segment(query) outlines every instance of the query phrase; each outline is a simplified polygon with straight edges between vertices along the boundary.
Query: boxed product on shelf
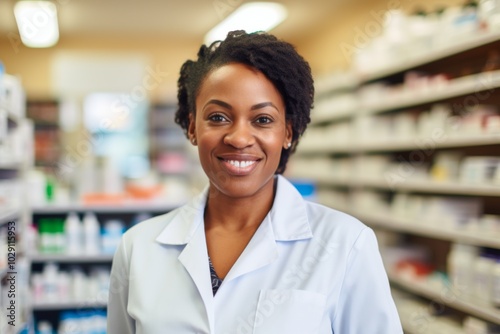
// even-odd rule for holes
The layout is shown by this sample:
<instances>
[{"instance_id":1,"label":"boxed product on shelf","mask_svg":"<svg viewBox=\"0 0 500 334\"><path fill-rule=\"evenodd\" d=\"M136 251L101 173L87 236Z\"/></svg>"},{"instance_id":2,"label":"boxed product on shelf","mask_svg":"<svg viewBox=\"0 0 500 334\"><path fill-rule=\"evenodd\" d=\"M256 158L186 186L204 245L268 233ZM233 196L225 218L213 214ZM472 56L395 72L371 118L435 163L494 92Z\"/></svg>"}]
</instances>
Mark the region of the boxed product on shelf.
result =
<instances>
[{"instance_id":1,"label":"boxed product on shelf","mask_svg":"<svg viewBox=\"0 0 500 334\"><path fill-rule=\"evenodd\" d=\"M385 268L390 272L394 272L397 270L397 266L402 263L416 262L421 263L429 263L430 254L429 250L424 247L415 245L397 245L393 246L385 246L381 251ZM404 271L404 273L409 275L413 277L414 272ZM404 268L401 267L402 273Z\"/></svg>"},{"instance_id":2,"label":"boxed product on shelf","mask_svg":"<svg viewBox=\"0 0 500 334\"><path fill-rule=\"evenodd\" d=\"M430 179L437 182L446 181L454 181L458 179L460 170L460 164L463 158L463 154L459 152L455 151L442 151L435 153L433 161L432 166L430 170Z\"/></svg>"},{"instance_id":3,"label":"boxed product on shelf","mask_svg":"<svg viewBox=\"0 0 500 334\"><path fill-rule=\"evenodd\" d=\"M464 158L460 167L459 180L464 183L471 184L488 184L495 183L500 184L500 157L492 156L475 156Z\"/></svg>"},{"instance_id":4,"label":"boxed product on shelf","mask_svg":"<svg viewBox=\"0 0 500 334\"><path fill-rule=\"evenodd\" d=\"M360 182L366 182L384 180L385 173L389 172L389 167L393 158L389 155L364 155L356 158L353 170L353 179L357 180Z\"/></svg>"},{"instance_id":5,"label":"boxed product on shelf","mask_svg":"<svg viewBox=\"0 0 500 334\"><path fill-rule=\"evenodd\" d=\"M453 125L455 125L453 129L455 134L475 136L475 135L500 133L499 129L495 129L494 125L500 115L497 106L491 105L478 104L470 108L466 108L463 110L457 110L460 114L460 120Z\"/></svg>"},{"instance_id":6,"label":"boxed product on shelf","mask_svg":"<svg viewBox=\"0 0 500 334\"><path fill-rule=\"evenodd\" d=\"M473 197L466 198L462 197L461 198L440 196L429 196L411 195L404 193L397 193L394 198L391 205L391 212L397 217L401 218L403 221L412 222L419 225L439 226L441 228L461 230L468 227L479 219L482 214L483 207L481 199Z\"/></svg>"},{"instance_id":7,"label":"boxed product on shelf","mask_svg":"<svg viewBox=\"0 0 500 334\"><path fill-rule=\"evenodd\" d=\"M453 243L447 259L448 273L452 287L457 294L462 298L470 301L475 304L492 307L500 307L500 252L481 248L465 244Z\"/></svg>"}]
</instances>

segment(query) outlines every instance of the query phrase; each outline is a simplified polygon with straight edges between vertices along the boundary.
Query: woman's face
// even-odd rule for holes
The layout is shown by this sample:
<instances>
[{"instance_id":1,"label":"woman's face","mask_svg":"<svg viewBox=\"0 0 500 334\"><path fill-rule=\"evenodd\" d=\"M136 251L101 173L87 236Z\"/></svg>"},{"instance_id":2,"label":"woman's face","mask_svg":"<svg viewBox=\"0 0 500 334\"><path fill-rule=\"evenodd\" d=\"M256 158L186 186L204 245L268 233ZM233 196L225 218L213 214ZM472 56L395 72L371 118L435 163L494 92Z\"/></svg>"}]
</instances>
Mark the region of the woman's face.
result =
<instances>
[{"instance_id":1,"label":"woman's face","mask_svg":"<svg viewBox=\"0 0 500 334\"><path fill-rule=\"evenodd\" d=\"M260 72L244 64L232 63L221 67L211 72L203 81L196 99L196 117L191 122L188 130L190 138L195 139L198 147L201 164L210 181L211 185L224 195L235 198L249 197L273 186L272 180L279 163L282 148L287 148L292 136L291 125L285 120L285 104L279 92L269 80Z\"/></svg>"}]
</instances>

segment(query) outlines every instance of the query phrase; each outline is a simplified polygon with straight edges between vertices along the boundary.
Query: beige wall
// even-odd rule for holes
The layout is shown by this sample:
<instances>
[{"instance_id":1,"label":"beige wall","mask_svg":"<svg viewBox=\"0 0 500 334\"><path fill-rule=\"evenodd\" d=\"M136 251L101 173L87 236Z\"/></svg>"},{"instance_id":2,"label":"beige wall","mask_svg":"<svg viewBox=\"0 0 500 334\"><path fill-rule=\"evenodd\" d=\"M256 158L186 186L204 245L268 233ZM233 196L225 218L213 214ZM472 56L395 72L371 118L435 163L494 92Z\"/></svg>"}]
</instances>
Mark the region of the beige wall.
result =
<instances>
[{"instance_id":1,"label":"beige wall","mask_svg":"<svg viewBox=\"0 0 500 334\"><path fill-rule=\"evenodd\" d=\"M18 75L22 78L24 86L30 98L46 98L55 97L52 93L52 66L56 55L61 52L82 53L96 53L111 52L118 55L139 54L144 55L150 62L149 66L153 68L157 67L169 74L164 83L150 93L153 100L163 99L163 95L170 94L175 90L176 82L180 67L185 60L196 57L200 41L175 40L164 38L119 38L113 37L89 38L82 36L69 39L62 37L54 48L40 49L27 48L17 43L12 43L8 36L4 36L0 41L0 59L4 64L7 73Z\"/></svg>"}]
</instances>

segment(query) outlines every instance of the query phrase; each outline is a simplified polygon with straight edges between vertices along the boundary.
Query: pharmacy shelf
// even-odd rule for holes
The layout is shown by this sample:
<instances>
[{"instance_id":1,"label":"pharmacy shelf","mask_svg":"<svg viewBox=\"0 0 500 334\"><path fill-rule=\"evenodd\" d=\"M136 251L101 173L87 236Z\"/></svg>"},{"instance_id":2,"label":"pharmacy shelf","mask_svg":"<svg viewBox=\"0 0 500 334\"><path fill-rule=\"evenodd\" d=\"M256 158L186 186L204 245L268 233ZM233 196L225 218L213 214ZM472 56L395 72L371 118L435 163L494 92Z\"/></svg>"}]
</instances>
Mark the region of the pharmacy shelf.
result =
<instances>
[{"instance_id":1,"label":"pharmacy shelf","mask_svg":"<svg viewBox=\"0 0 500 334\"><path fill-rule=\"evenodd\" d=\"M447 136L443 135L444 138L437 140L433 140L430 138L416 138L412 140L395 140L382 143L367 143L355 145L351 151L356 152L381 152L404 151L419 150L424 151L436 149L470 147L496 145L500 145L500 133L498 134L470 136L466 135L462 136ZM428 147L424 144L429 142L430 140L432 144L432 147ZM419 143L423 143L420 146Z\"/></svg>"},{"instance_id":2,"label":"pharmacy shelf","mask_svg":"<svg viewBox=\"0 0 500 334\"><path fill-rule=\"evenodd\" d=\"M0 171L3 170L18 170L22 168L22 164L20 162L16 162L10 161L12 162L0 162Z\"/></svg>"},{"instance_id":3,"label":"pharmacy shelf","mask_svg":"<svg viewBox=\"0 0 500 334\"><path fill-rule=\"evenodd\" d=\"M374 106L373 102L362 107L366 114L375 114L387 111L401 109L430 103L471 94L478 94L483 91L496 89L500 87L500 70L493 72L488 72L467 76L452 80L446 86L432 88L425 91L407 91L397 96L395 95L391 97L390 102L384 102Z\"/></svg>"},{"instance_id":4,"label":"pharmacy shelf","mask_svg":"<svg viewBox=\"0 0 500 334\"><path fill-rule=\"evenodd\" d=\"M364 222L368 225L375 228L380 228L434 238L435 239L445 240L469 244L470 245L500 249L500 235L484 234L475 231L465 230L454 230L443 227L443 224L438 222L434 223L426 222L425 225L418 221L414 221L409 219L397 218L389 214L364 214L361 212L351 212L352 215Z\"/></svg>"},{"instance_id":5,"label":"pharmacy shelf","mask_svg":"<svg viewBox=\"0 0 500 334\"><path fill-rule=\"evenodd\" d=\"M349 91L357 88L360 84L360 80L354 74L348 75L337 74L339 75L333 75L329 77L316 77L314 82L315 88L315 93L316 97L321 97L325 95L336 94L334 93Z\"/></svg>"},{"instance_id":6,"label":"pharmacy shelf","mask_svg":"<svg viewBox=\"0 0 500 334\"><path fill-rule=\"evenodd\" d=\"M163 204L140 203L132 203L128 204L106 205L84 205L80 204L68 205L49 205L42 207L32 207L32 214L66 214L70 212L83 212L106 213L129 213L152 212L168 212L180 206L182 204L169 204L161 203Z\"/></svg>"},{"instance_id":7,"label":"pharmacy shelf","mask_svg":"<svg viewBox=\"0 0 500 334\"><path fill-rule=\"evenodd\" d=\"M410 151L414 150L423 151L451 148L473 147L482 146L500 145L500 134L468 136L449 136L443 135L443 138L439 140L432 140L431 138L419 137L409 140L400 140L396 139L391 141L365 143L347 142L340 144L328 144L332 141L327 138L322 142L315 145L309 142L299 148L297 154L339 154L360 153L381 152ZM426 146L431 141L431 147Z\"/></svg>"},{"instance_id":8,"label":"pharmacy shelf","mask_svg":"<svg viewBox=\"0 0 500 334\"><path fill-rule=\"evenodd\" d=\"M305 175L301 175L298 177L309 179L320 185L339 187L363 187L376 188L389 191L400 191L420 193L457 195L472 196L495 197L500 197L500 184L496 185L476 185L466 184L458 182L454 183L448 182L424 181L410 181L406 180L399 183L393 184L380 180L364 180L358 177L351 177L340 179L332 175L322 175L313 177Z\"/></svg>"},{"instance_id":9,"label":"pharmacy shelf","mask_svg":"<svg viewBox=\"0 0 500 334\"><path fill-rule=\"evenodd\" d=\"M88 255L79 255L57 254L34 254L29 256L30 261L33 263L42 263L49 262L68 263L107 263L111 262L113 258L113 254Z\"/></svg>"},{"instance_id":10,"label":"pharmacy shelf","mask_svg":"<svg viewBox=\"0 0 500 334\"><path fill-rule=\"evenodd\" d=\"M87 301L71 302L35 302L31 305L33 311L59 311L77 309L103 308L107 308L107 302L99 301Z\"/></svg>"},{"instance_id":11,"label":"pharmacy shelf","mask_svg":"<svg viewBox=\"0 0 500 334\"><path fill-rule=\"evenodd\" d=\"M346 187L352 187L353 183L350 178L341 178L335 175L331 171L329 174L325 174L320 171L313 176L302 173L291 172L290 176L294 179L301 180L309 180L317 185L323 186Z\"/></svg>"},{"instance_id":12,"label":"pharmacy shelf","mask_svg":"<svg viewBox=\"0 0 500 334\"><path fill-rule=\"evenodd\" d=\"M480 102L496 102L486 100L500 89L500 70L459 77L424 90L411 90L403 88L399 91L382 92L373 103L364 103L347 119L341 119L343 132L339 135L322 126L328 119L325 115L317 121L313 120L312 127L299 145L297 154L307 159L317 157L335 159L343 156L355 159L375 153L395 155L411 152L433 154L441 150L458 149L467 155L470 150L493 152L500 146L500 133L477 133L448 131L447 123L438 125L434 133L409 133L404 136L378 136L373 133L356 131L358 121L361 126L366 118L375 118L392 112L411 113L414 106L422 110L436 103L467 102L471 97ZM500 199L500 185L486 185L408 180L390 185L383 180L363 182L355 177L340 179L334 175L320 175L312 168L307 179L318 180L318 198L325 204L351 214L372 227L393 231L397 234L412 234L432 238L444 246L451 241L482 247L500 249L500 236L472 230L454 230L452 225L446 226L443 222L417 221L395 217L389 210L359 210L351 196L351 190L366 188L391 192L412 192L427 196L438 194L480 197L484 201ZM407 71L435 71L446 73L462 73L466 66L466 59L474 57L488 57L489 53L497 50L500 44L500 31L452 40L437 49L413 54L380 67L357 74L359 85L352 88L353 94L358 94L367 84L400 81ZM445 298L451 294L443 288L404 279L391 275L391 286L400 288L411 294L446 304L453 309L500 325L500 310L463 298ZM319 95L316 104L328 103L329 94ZM405 333L420 332L419 328L405 324ZM301 173L307 173L307 167Z\"/></svg>"},{"instance_id":13,"label":"pharmacy shelf","mask_svg":"<svg viewBox=\"0 0 500 334\"><path fill-rule=\"evenodd\" d=\"M410 181L406 180L395 184L390 184L387 182L379 180L364 180L354 177L352 182L348 182L348 185L352 187L369 187L392 191L400 191L422 193L424 193L458 195L471 196L496 197L500 197L500 184L496 185L478 185L466 184L458 182L454 183L450 182L423 181ZM337 180L326 181L325 184L345 186L347 181L341 179L340 182L336 182ZM321 180L322 184L325 180Z\"/></svg>"},{"instance_id":14,"label":"pharmacy shelf","mask_svg":"<svg viewBox=\"0 0 500 334\"><path fill-rule=\"evenodd\" d=\"M370 73L362 73L358 75L360 82L367 82L372 81L410 70L426 64L446 58L470 50L496 42L500 40L500 32L492 32L473 36L468 38L461 38L459 43L427 52L412 59L401 59L401 61L393 66L376 70Z\"/></svg>"},{"instance_id":15,"label":"pharmacy shelf","mask_svg":"<svg viewBox=\"0 0 500 334\"><path fill-rule=\"evenodd\" d=\"M297 154L300 155L321 154L340 153L344 154L353 153L356 151L356 143L344 143L344 145L339 145L338 143L334 144L329 144L332 142L326 137L324 141L315 145L309 142L301 142L298 147Z\"/></svg>"},{"instance_id":16,"label":"pharmacy shelf","mask_svg":"<svg viewBox=\"0 0 500 334\"><path fill-rule=\"evenodd\" d=\"M314 113L311 114L311 124L316 124L329 123L344 120L349 120L354 117L356 112L359 109L351 108L345 108L347 109L334 112L325 112L323 111L316 114Z\"/></svg>"},{"instance_id":17,"label":"pharmacy shelf","mask_svg":"<svg viewBox=\"0 0 500 334\"><path fill-rule=\"evenodd\" d=\"M8 209L4 211L0 211L0 226L1 226L8 223L8 222L12 221L20 216L21 213L20 210L16 209Z\"/></svg>"},{"instance_id":18,"label":"pharmacy shelf","mask_svg":"<svg viewBox=\"0 0 500 334\"><path fill-rule=\"evenodd\" d=\"M477 305L454 294L449 288L445 287L438 289L428 286L425 282L421 282L400 277L389 272L389 278L391 282L403 288L408 291L455 309L469 314L493 323L496 324L500 324L500 314L499 310L487 305Z\"/></svg>"}]
</instances>

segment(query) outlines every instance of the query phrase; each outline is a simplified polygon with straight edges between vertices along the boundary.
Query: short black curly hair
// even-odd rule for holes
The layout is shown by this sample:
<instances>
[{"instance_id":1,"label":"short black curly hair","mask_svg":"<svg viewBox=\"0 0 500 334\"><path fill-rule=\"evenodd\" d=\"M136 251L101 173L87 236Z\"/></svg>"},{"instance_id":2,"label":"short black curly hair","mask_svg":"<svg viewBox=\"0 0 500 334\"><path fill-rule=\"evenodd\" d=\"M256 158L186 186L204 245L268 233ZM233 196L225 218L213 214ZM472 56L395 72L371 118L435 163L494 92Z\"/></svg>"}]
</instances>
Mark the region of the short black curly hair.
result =
<instances>
[{"instance_id":1,"label":"short black curly hair","mask_svg":"<svg viewBox=\"0 0 500 334\"><path fill-rule=\"evenodd\" d=\"M300 56L292 45L275 37L271 34L260 32L248 34L242 30L229 32L225 40L214 42L210 46L202 45L198 53L197 61L188 60L182 65L178 82L178 108L175 115L175 122L181 126L187 135L190 120L189 113L195 114L196 109L195 101L202 83L206 76L214 70L230 63L241 63L254 68L261 72L271 81L281 94L285 104L286 114L286 120L291 122L292 128L292 146L288 149L282 149L280 161L276 173L280 174L284 172L289 156L295 151L300 137L304 132L310 120L310 111L313 107L314 91L314 84L309 64Z\"/></svg>"}]
</instances>

